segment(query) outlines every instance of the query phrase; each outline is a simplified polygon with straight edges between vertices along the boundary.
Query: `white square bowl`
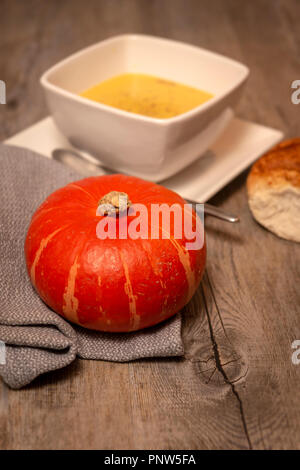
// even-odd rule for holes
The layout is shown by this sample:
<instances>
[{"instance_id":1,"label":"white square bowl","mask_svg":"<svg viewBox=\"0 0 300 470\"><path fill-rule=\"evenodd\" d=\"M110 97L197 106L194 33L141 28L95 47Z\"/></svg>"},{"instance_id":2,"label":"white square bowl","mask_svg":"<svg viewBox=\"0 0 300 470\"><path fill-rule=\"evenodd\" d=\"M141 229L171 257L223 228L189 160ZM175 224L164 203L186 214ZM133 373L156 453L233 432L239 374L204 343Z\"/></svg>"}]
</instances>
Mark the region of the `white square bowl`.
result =
<instances>
[{"instance_id":1,"label":"white square bowl","mask_svg":"<svg viewBox=\"0 0 300 470\"><path fill-rule=\"evenodd\" d=\"M233 111L237 103L249 72L245 65L225 57L194 46L166 39L148 36L130 34L110 38L70 56L45 72L41 78L41 84L44 89L50 110L58 127L74 146L90 153L101 161L106 167L154 181L159 181L169 177L183 169L202 155L220 135L233 116ZM128 112L81 97L79 93L92 86L113 76L124 73L140 73L158 76L210 92L215 96L205 103L183 114L167 119L157 119Z\"/></svg>"}]
</instances>

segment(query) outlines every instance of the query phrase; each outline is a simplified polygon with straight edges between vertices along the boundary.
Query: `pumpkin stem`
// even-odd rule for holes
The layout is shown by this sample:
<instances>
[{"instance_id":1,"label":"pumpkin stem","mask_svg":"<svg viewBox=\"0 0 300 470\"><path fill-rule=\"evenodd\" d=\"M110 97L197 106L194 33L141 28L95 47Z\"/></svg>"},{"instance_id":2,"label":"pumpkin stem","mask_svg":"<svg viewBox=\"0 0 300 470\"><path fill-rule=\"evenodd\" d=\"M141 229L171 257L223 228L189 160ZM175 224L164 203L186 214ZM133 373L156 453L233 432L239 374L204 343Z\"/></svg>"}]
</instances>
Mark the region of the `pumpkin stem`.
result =
<instances>
[{"instance_id":1,"label":"pumpkin stem","mask_svg":"<svg viewBox=\"0 0 300 470\"><path fill-rule=\"evenodd\" d=\"M117 214L126 211L132 204L128 197L127 193L116 191L111 191L105 195L100 199L99 204L98 210L100 215L106 215Z\"/></svg>"}]
</instances>

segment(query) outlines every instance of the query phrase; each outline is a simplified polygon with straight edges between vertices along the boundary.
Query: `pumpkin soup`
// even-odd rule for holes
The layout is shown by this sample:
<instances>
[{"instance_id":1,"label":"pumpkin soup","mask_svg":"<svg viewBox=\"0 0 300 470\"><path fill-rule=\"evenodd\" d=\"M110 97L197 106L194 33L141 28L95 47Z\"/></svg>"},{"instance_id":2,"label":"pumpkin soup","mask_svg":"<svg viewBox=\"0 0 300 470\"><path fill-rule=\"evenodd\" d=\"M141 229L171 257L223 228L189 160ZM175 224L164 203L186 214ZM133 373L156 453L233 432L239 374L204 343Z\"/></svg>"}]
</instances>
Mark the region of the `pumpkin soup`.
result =
<instances>
[{"instance_id":1,"label":"pumpkin soup","mask_svg":"<svg viewBox=\"0 0 300 470\"><path fill-rule=\"evenodd\" d=\"M126 111L151 117L163 119L170 118L186 112L204 103L213 97L212 94L198 89L150 75L128 73L113 77L94 86L81 93L80 96Z\"/></svg>"}]
</instances>

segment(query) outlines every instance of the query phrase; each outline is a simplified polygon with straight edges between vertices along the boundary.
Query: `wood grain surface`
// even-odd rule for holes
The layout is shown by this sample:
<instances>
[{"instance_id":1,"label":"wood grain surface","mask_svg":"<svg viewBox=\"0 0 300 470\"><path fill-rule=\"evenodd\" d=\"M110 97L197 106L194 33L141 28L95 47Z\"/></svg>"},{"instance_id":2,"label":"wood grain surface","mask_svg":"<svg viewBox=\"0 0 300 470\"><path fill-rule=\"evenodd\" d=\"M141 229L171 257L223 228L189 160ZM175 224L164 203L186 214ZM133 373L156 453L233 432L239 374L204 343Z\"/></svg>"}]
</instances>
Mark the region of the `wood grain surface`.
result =
<instances>
[{"instance_id":1,"label":"wood grain surface","mask_svg":"<svg viewBox=\"0 0 300 470\"><path fill-rule=\"evenodd\" d=\"M207 217L208 262L205 277L197 293L184 312L183 334L186 353L183 359L143 360L125 364L79 360L67 368L38 378L33 384L20 391L12 391L0 382L0 449L300 449L300 367L292 364L292 341L300 338L299 245L278 238L255 223L248 210L244 172L210 201L241 216L241 224L232 226ZM7 83L7 105L0 106L0 140L4 139L45 116L48 112L38 82L40 74L54 63L80 48L110 36L127 32L146 33L184 41L225 54L247 64L252 72L237 114L241 117L281 129L289 136L300 136L300 106L291 104L291 81L300 78L300 36L299 32L300 2L296 0L253 0L247 3L236 0L84 0L47 1L33 0L1 0L0 5L0 78Z\"/></svg>"}]
</instances>

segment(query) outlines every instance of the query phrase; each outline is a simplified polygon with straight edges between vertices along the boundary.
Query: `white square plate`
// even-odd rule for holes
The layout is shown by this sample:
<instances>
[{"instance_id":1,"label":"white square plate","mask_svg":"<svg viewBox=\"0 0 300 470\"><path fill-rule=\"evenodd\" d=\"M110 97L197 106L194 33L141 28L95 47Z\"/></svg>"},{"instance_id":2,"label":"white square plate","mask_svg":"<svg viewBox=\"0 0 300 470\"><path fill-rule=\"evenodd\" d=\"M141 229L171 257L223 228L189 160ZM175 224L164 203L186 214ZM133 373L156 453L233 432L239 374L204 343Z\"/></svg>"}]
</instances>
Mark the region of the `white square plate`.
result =
<instances>
[{"instance_id":1,"label":"white square plate","mask_svg":"<svg viewBox=\"0 0 300 470\"><path fill-rule=\"evenodd\" d=\"M204 203L265 152L283 138L283 132L274 129L239 119L234 118L221 136L204 156L176 175L162 182L163 185L179 193L182 197ZM6 144L28 148L50 158L51 152L56 148L71 148L69 143L55 125L52 118L48 117L42 120L5 141Z\"/></svg>"}]
</instances>

